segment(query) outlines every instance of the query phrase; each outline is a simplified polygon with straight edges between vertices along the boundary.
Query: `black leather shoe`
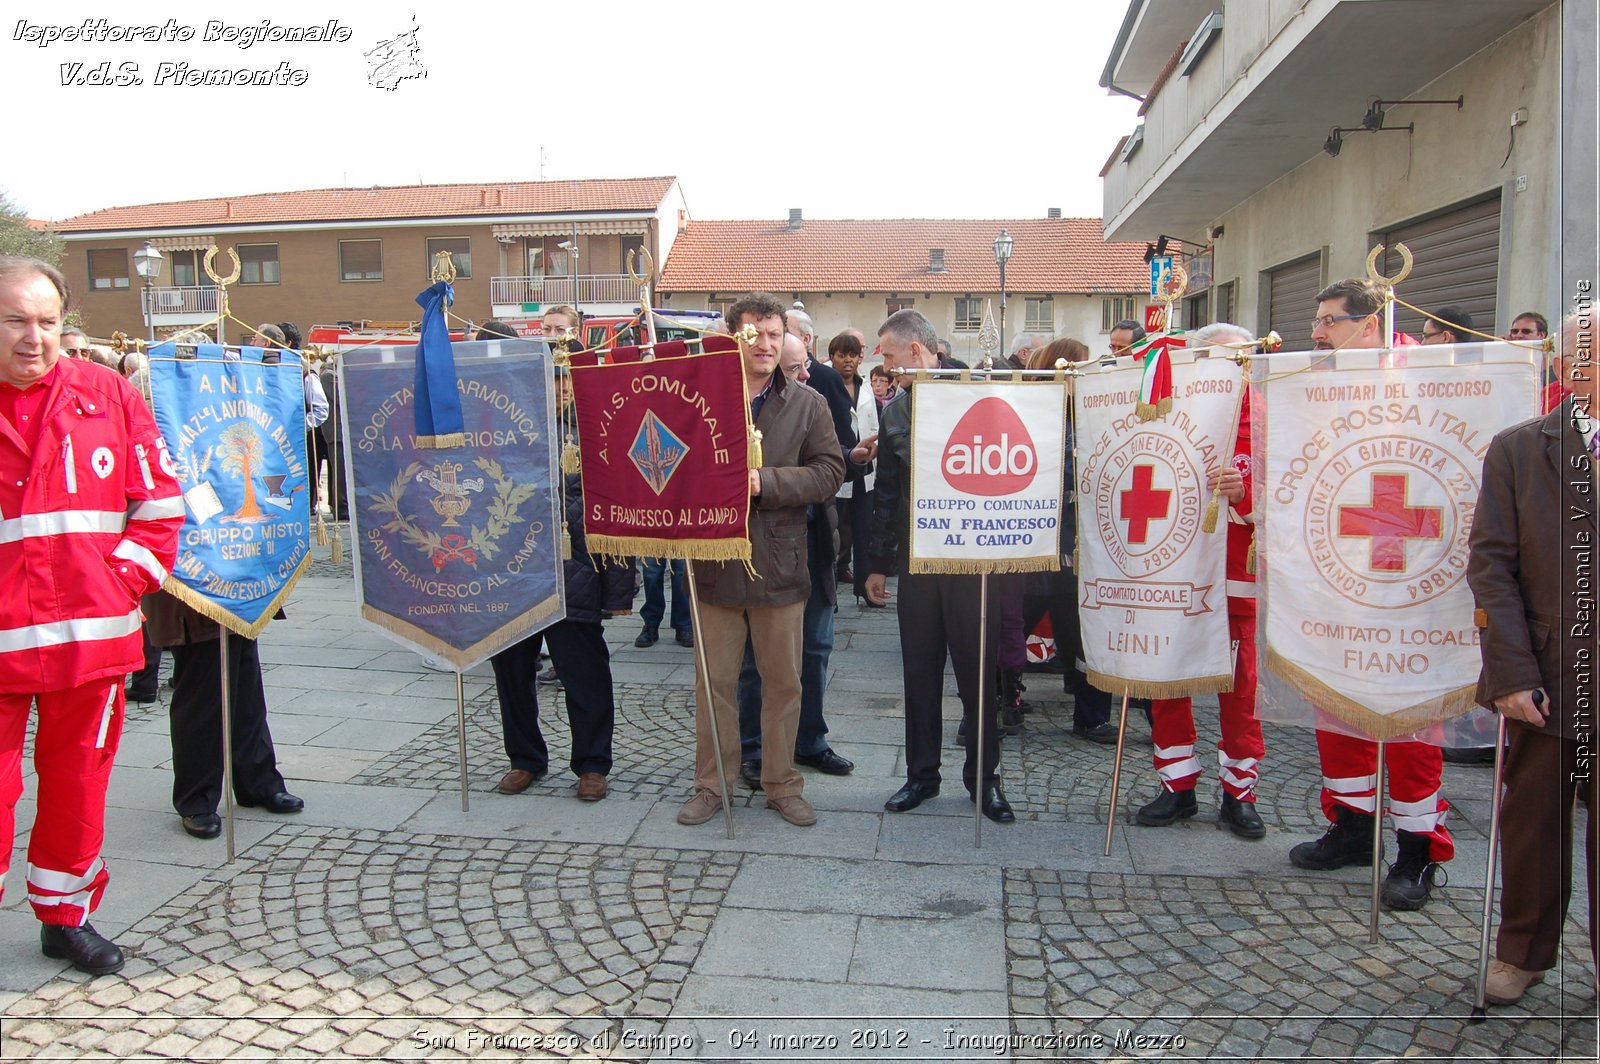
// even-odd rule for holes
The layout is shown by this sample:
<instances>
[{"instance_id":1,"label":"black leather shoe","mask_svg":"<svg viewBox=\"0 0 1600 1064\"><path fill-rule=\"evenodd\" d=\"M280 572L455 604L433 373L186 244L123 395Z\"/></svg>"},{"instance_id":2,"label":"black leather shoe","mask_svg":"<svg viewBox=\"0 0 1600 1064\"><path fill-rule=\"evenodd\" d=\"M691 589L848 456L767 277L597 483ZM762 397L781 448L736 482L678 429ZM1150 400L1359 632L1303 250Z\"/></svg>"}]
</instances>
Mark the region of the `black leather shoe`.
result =
<instances>
[{"instance_id":1,"label":"black leather shoe","mask_svg":"<svg viewBox=\"0 0 1600 1064\"><path fill-rule=\"evenodd\" d=\"M1174 791L1163 787L1156 799L1139 809L1135 817L1136 823L1146 826L1168 826L1180 819L1187 819L1195 816L1198 811L1197 801L1193 789Z\"/></svg>"},{"instance_id":2,"label":"black leather shoe","mask_svg":"<svg viewBox=\"0 0 1600 1064\"><path fill-rule=\"evenodd\" d=\"M693 633L691 629L676 630L675 641L679 646L687 648L693 648L695 644Z\"/></svg>"},{"instance_id":3,"label":"black leather shoe","mask_svg":"<svg viewBox=\"0 0 1600 1064\"><path fill-rule=\"evenodd\" d=\"M741 762L739 772L741 780L749 787L754 790L762 790L761 778L762 764L761 759L748 759Z\"/></svg>"},{"instance_id":4,"label":"black leather shoe","mask_svg":"<svg viewBox=\"0 0 1600 1064\"><path fill-rule=\"evenodd\" d=\"M940 790L940 784L918 781L910 781L903 785L884 805L886 811L898 813L914 809L925 801L938 795Z\"/></svg>"},{"instance_id":5,"label":"black leather shoe","mask_svg":"<svg viewBox=\"0 0 1600 1064\"><path fill-rule=\"evenodd\" d=\"M659 634L657 626L645 626L635 640L633 645L637 648L647 648L653 646L659 639Z\"/></svg>"},{"instance_id":6,"label":"black leather shoe","mask_svg":"<svg viewBox=\"0 0 1600 1064\"><path fill-rule=\"evenodd\" d=\"M243 807L260 807L271 813L280 814L288 814L297 813L303 810L304 804L303 800L287 792L278 792L262 799L256 800L239 800L238 804Z\"/></svg>"},{"instance_id":7,"label":"black leather shoe","mask_svg":"<svg viewBox=\"0 0 1600 1064\"><path fill-rule=\"evenodd\" d=\"M184 831L193 837L203 839L213 839L219 837L222 832L222 821L220 816L214 812L183 816L182 823Z\"/></svg>"},{"instance_id":8,"label":"black leather shoe","mask_svg":"<svg viewBox=\"0 0 1600 1064\"><path fill-rule=\"evenodd\" d=\"M983 789L982 809L983 815L992 821L998 823L1012 823L1015 819L1014 812L1005 797L999 784L992 784Z\"/></svg>"},{"instance_id":9,"label":"black leather shoe","mask_svg":"<svg viewBox=\"0 0 1600 1064\"><path fill-rule=\"evenodd\" d=\"M855 766L853 762L838 754L830 748L825 748L822 752L812 755L796 755L794 759L796 764L808 767L829 775L842 776L850 774Z\"/></svg>"},{"instance_id":10,"label":"black leather shoe","mask_svg":"<svg viewBox=\"0 0 1600 1064\"><path fill-rule=\"evenodd\" d=\"M76 970L92 975L110 974L123 969L125 957L117 946L97 933L90 924L86 923L80 927L41 925L41 951L47 958L68 960Z\"/></svg>"},{"instance_id":11,"label":"black leather shoe","mask_svg":"<svg viewBox=\"0 0 1600 1064\"><path fill-rule=\"evenodd\" d=\"M1259 839L1265 836L1267 829L1256 810L1254 802L1244 802L1224 793L1219 819L1219 823L1237 836L1246 839Z\"/></svg>"},{"instance_id":12,"label":"black leather shoe","mask_svg":"<svg viewBox=\"0 0 1600 1064\"><path fill-rule=\"evenodd\" d=\"M125 702L143 705L152 704L158 702L158 692L152 691L148 693L141 691L137 691L131 687L125 689ZM1491 762L1492 760L1492 747L1491 749Z\"/></svg>"},{"instance_id":13,"label":"black leather shoe","mask_svg":"<svg viewBox=\"0 0 1600 1064\"><path fill-rule=\"evenodd\" d=\"M1108 722L1089 727L1074 724L1071 732L1076 736L1103 745L1112 745L1117 742L1118 727Z\"/></svg>"}]
</instances>

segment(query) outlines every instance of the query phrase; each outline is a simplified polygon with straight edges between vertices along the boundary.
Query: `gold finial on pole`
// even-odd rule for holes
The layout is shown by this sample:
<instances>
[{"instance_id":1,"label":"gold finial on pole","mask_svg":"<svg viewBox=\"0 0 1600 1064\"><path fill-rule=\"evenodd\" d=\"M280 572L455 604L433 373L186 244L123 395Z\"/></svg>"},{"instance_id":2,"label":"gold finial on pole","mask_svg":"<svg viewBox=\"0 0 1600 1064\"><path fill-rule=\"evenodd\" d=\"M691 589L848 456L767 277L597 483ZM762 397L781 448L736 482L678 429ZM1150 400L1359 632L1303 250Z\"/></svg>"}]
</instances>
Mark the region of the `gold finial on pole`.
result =
<instances>
[{"instance_id":1,"label":"gold finial on pole","mask_svg":"<svg viewBox=\"0 0 1600 1064\"><path fill-rule=\"evenodd\" d=\"M433 254L434 262L431 268L430 277L433 282L444 282L452 285L457 278L457 270L453 262L453 254L446 250L442 250Z\"/></svg>"},{"instance_id":2,"label":"gold finial on pole","mask_svg":"<svg viewBox=\"0 0 1600 1064\"><path fill-rule=\"evenodd\" d=\"M992 304L986 300L984 317L982 321L977 339L978 345L983 354L980 360L980 368L992 371L995 361L995 353L1000 345L999 332L992 314Z\"/></svg>"},{"instance_id":3,"label":"gold finial on pole","mask_svg":"<svg viewBox=\"0 0 1600 1064\"><path fill-rule=\"evenodd\" d=\"M1174 323L1173 307L1186 291L1190 276L1183 267L1174 263L1162 286L1160 298L1163 306L1159 332L1171 332Z\"/></svg>"}]
</instances>

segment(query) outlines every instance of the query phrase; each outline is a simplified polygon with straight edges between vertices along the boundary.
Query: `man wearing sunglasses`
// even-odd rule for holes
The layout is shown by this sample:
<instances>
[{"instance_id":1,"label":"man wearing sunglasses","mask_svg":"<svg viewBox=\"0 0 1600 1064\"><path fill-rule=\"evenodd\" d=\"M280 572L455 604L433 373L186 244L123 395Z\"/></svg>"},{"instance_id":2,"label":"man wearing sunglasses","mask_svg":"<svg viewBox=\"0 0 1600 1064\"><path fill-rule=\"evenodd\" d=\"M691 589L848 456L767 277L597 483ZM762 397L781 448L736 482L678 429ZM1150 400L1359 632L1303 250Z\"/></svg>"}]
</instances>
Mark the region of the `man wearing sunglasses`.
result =
<instances>
[{"instance_id":1,"label":"man wearing sunglasses","mask_svg":"<svg viewBox=\"0 0 1600 1064\"><path fill-rule=\"evenodd\" d=\"M1445 821L1449 806L1441 794L1442 754L1438 746L1424 741L1390 741L1385 745L1390 795L1389 813L1396 823L1398 854L1379 896L1389 909L1416 910L1426 905L1438 865L1451 859L1455 849ZM1300 868L1323 870L1372 863L1374 822L1382 797L1376 793L1376 744L1370 739L1318 728L1316 734L1323 779L1321 806L1331 825L1321 839L1296 845L1290 853L1291 863ZM1353 278L1336 282L1319 293L1312 337L1317 350L1388 348L1382 322L1383 290L1369 281Z\"/></svg>"},{"instance_id":2,"label":"man wearing sunglasses","mask_svg":"<svg viewBox=\"0 0 1600 1064\"><path fill-rule=\"evenodd\" d=\"M74 326L65 326L62 330L60 343L61 354L69 358L78 359L89 359L91 355L91 346L87 335L80 329Z\"/></svg>"}]
</instances>

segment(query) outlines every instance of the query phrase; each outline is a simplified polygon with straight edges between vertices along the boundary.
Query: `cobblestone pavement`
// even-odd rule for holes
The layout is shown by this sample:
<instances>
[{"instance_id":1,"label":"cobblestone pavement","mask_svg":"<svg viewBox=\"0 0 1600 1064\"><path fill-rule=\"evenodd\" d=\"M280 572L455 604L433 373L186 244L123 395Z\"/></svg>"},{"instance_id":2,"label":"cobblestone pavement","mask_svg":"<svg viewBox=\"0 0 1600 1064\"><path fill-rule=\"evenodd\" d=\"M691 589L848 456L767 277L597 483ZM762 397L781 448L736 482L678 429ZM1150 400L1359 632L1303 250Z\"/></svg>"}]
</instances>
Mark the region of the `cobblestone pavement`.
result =
<instances>
[{"instance_id":1,"label":"cobblestone pavement","mask_svg":"<svg viewBox=\"0 0 1600 1064\"><path fill-rule=\"evenodd\" d=\"M302 817L241 819L237 860L177 833L159 753L166 723L161 706L130 707L125 750L147 761L118 767L140 852L118 858L102 921L125 899L169 883L160 900L115 933L130 957L122 976L91 979L56 967L0 985L0 1058L340 1059L569 1058L630 1060L953 1059L1596 1059L1596 1006L1583 929L1569 919L1562 962L1519 1008L1494 1009L1482 1026L1466 1022L1475 982L1489 771L1446 767L1459 856L1452 881L1422 912L1384 915L1381 942L1368 944L1366 870L1310 875L1289 868L1286 848L1321 831L1314 741L1302 730L1269 726L1261 810L1272 832L1259 844L1233 839L1202 816L1166 830L1131 826L1131 812L1155 792L1147 728L1131 720L1113 856L1101 857L1112 750L1070 737L1070 704L1053 675L1030 673L1026 730L1002 745L1004 777L1020 823L984 828L984 849L973 851L968 804L944 797L905 817L880 811L902 774L894 613L840 609L830 708L835 744L860 766L849 779L806 778L823 820L807 832L789 828L736 785L737 842L712 825L682 829L671 818L688 788L693 739L688 654L670 648L633 652L634 623L612 625L619 713L611 798L595 807L573 802L560 691L539 690L554 772L519 797L491 793L505 767L493 690L478 673L468 687L467 738L472 814L460 814L453 677L432 674L348 620L349 572L321 564L289 610L307 626L266 632L280 760L309 807ZM289 697L316 648L331 646L351 679ZM24 957L31 925L14 894L0 914L6 954ZM1214 707L1196 712L1202 749L1216 742ZM1214 770L1200 784L1203 811L1216 801ZM340 691L376 690L359 706Z\"/></svg>"}]
</instances>

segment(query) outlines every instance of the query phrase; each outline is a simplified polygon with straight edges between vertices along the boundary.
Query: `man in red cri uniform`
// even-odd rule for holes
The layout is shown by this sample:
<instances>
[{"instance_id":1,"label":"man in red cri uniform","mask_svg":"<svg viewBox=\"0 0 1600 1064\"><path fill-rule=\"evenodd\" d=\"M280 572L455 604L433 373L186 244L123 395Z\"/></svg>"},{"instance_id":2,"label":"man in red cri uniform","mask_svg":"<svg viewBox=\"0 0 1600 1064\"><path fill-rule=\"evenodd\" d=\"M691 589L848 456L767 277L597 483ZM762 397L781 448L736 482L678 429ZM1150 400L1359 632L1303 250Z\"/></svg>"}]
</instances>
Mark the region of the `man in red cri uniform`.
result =
<instances>
[{"instance_id":1,"label":"man in red cri uniform","mask_svg":"<svg viewBox=\"0 0 1600 1064\"><path fill-rule=\"evenodd\" d=\"M1220 491L1226 522L1226 571L1229 632L1234 648L1235 671L1232 691L1219 693L1221 741L1218 748L1223 793L1220 820L1233 834L1250 839L1262 838L1267 831L1255 808L1255 787L1264 750L1263 732L1254 712L1256 689L1255 639L1256 625L1255 577L1247 561L1253 532L1249 516L1252 509L1250 473L1251 447L1248 399L1246 395L1231 461L1217 472L1212 484ZM1196 735L1191 698L1152 699L1151 708L1155 767L1162 784L1160 795L1136 813L1136 822L1148 826L1165 826L1195 815L1199 808L1194 791L1203 767L1195 752ZM1196 331L1189 337L1192 345L1251 343L1253 337L1240 326L1219 322Z\"/></svg>"},{"instance_id":2,"label":"man in red cri uniform","mask_svg":"<svg viewBox=\"0 0 1600 1064\"><path fill-rule=\"evenodd\" d=\"M126 378L85 361L59 358L59 337L70 292L56 269L33 259L0 257L0 586L6 589L0 600L0 876L9 864L15 832L15 807L22 792L21 757L29 711L36 704L37 815L29 841L26 880L29 900L42 924L42 951L92 975L115 972L124 965L121 951L86 922L102 898L109 877L101 857L106 789L123 723L124 678L143 664L139 598L160 586L174 560L183 511L177 481L152 414Z\"/></svg>"}]
</instances>

